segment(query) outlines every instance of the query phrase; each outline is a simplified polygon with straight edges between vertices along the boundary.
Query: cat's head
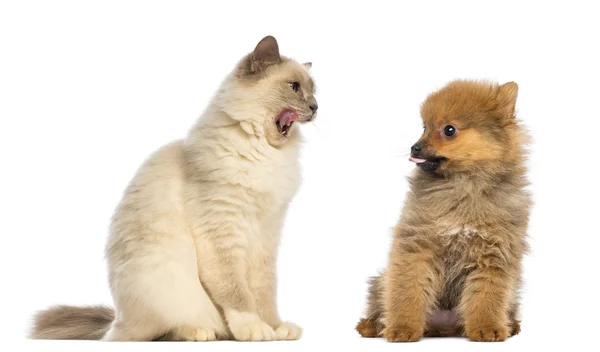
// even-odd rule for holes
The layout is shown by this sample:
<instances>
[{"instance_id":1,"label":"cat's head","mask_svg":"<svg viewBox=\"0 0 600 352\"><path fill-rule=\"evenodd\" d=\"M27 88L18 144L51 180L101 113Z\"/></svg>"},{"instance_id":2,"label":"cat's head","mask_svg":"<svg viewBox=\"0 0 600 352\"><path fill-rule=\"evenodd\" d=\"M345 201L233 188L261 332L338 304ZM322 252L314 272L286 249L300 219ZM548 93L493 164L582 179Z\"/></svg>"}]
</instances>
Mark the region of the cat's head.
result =
<instances>
[{"instance_id":1,"label":"cat's head","mask_svg":"<svg viewBox=\"0 0 600 352\"><path fill-rule=\"evenodd\" d=\"M241 60L227 81L223 92L226 98L222 107L233 119L240 121L241 126L246 132L265 136L269 144L275 147L281 146L297 135L297 124L312 120L316 115L318 105L315 95L315 86L309 71L311 63L301 64L293 60L280 55L278 44L275 38L268 35L259 42L253 52L249 54Z\"/></svg>"}]
</instances>

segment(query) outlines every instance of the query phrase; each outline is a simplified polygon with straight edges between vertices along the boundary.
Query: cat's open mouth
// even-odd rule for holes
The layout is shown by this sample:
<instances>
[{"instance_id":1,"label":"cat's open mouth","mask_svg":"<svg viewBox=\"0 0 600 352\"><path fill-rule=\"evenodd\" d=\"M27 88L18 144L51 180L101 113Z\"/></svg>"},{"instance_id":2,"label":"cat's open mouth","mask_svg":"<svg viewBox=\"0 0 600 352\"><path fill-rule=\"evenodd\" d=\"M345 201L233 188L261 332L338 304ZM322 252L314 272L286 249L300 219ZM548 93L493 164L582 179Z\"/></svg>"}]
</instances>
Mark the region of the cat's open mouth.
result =
<instances>
[{"instance_id":1,"label":"cat's open mouth","mask_svg":"<svg viewBox=\"0 0 600 352\"><path fill-rule=\"evenodd\" d=\"M291 108L285 108L276 116L275 121L278 131L283 137L287 137L291 128L293 123L299 119L297 114L295 110Z\"/></svg>"}]
</instances>

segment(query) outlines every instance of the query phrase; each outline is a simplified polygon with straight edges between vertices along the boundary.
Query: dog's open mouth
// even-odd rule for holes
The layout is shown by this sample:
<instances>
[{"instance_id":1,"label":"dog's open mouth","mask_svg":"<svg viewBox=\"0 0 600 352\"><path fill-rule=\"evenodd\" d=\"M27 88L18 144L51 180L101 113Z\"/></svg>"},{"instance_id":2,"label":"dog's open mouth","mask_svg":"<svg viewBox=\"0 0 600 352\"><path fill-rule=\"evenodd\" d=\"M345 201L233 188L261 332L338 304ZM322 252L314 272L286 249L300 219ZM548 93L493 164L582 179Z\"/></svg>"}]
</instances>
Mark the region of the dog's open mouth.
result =
<instances>
[{"instance_id":1,"label":"dog's open mouth","mask_svg":"<svg viewBox=\"0 0 600 352\"><path fill-rule=\"evenodd\" d=\"M295 110L291 108L285 108L277 115L275 119L275 123L279 132L282 137L287 137L292 127L293 123L299 119L297 114Z\"/></svg>"},{"instance_id":2,"label":"dog's open mouth","mask_svg":"<svg viewBox=\"0 0 600 352\"><path fill-rule=\"evenodd\" d=\"M433 157L425 159L413 157L409 157L409 161L416 163L420 168L426 171L435 171L446 158L444 157Z\"/></svg>"}]
</instances>

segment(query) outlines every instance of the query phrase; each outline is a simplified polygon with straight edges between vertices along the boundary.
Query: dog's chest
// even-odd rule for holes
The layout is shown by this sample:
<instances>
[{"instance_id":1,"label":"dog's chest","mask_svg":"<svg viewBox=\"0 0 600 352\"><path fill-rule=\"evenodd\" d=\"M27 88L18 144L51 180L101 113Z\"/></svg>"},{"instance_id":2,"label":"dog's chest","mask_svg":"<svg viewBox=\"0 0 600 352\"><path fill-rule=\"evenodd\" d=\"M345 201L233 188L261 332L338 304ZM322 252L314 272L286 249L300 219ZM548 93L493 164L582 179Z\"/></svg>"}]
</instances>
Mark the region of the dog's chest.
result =
<instances>
[{"instance_id":1,"label":"dog's chest","mask_svg":"<svg viewBox=\"0 0 600 352\"><path fill-rule=\"evenodd\" d=\"M440 308L447 309L452 309L458 305L463 291L465 280L475 264L472 258L471 252L478 241L482 238L483 234L475 227L468 225L456 225L446 227L440 230L437 237L440 245L440 254L444 262L444 281L442 290L438 299Z\"/></svg>"},{"instance_id":2,"label":"dog's chest","mask_svg":"<svg viewBox=\"0 0 600 352\"><path fill-rule=\"evenodd\" d=\"M442 248L446 254L451 256L458 255L465 252L474 242L483 237L483 233L475 226L464 224L461 225L445 226L440 229L437 236Z\"/></svg>"}]
</instances>

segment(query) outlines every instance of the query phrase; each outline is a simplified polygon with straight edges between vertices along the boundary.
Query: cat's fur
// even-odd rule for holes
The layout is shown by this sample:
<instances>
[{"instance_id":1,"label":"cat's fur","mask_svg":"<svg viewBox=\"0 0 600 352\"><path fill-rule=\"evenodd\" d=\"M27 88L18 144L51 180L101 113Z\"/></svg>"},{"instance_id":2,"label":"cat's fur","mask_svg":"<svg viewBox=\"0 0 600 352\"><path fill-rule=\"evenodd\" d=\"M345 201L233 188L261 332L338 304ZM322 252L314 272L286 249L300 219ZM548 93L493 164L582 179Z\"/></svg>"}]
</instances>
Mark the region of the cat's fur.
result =
<instances>
[{"instance_id":1,"label":"cat's fur","mask_svg":"<svg viewBox=\"0 0 600 352\"><path fill-rule=\"evenodd\" d=\"M501 85L485 82L455 81L428 97L421 109L425 130L419 141L412 147L411 159L420 164L409 177L410 187L401 217L396 227L388 265L383 274L371 280L366 318L359 322L357 330L363 337L383 336L391 342L416 341L423 335L446 336L465 335L474 341L501 341L520 331L518 291L521 279L521 260L527 248L525 240L531 202L528 194L525 163L528 138L514 114L518 86L513 82ZM444 131L449 124L459 132L448 137Z\"/></svg>"},{"instance_id":2,"label":"cat's fur","mask_svg":"<svg viewBox=\"0 0 600 352\"><path fill-rule=\"evenodd\" d=\"M298 158L299 136L295 122L285 137L277 128L277 118L284 109L294 109L299 122L312 120L316 110L313 81L308 70L310 64L301 64L280 55L276 39L269 36L263 39L252 53L243 58L224 81L202 116L186 138L167 145L156 152L143 164L127 188L113 218L106 251L109 269L110 286L115 305L114 320L112 309L103 307L56 307L37 314L31 337L41 339L100 339L114 341L135 341L160 339L202 341L220 339L253 340L298 339L302 331L296 324L281 322L276 305L276 261L282 223L289 203L300 184Z\"/></svg>"}]
</instances>

